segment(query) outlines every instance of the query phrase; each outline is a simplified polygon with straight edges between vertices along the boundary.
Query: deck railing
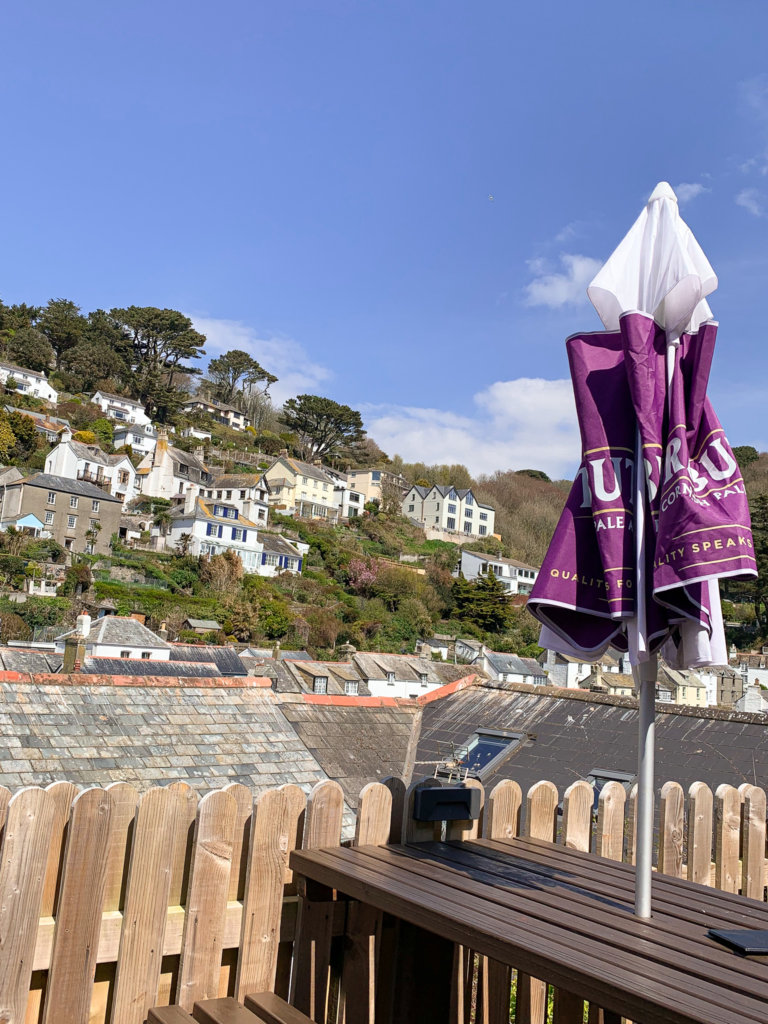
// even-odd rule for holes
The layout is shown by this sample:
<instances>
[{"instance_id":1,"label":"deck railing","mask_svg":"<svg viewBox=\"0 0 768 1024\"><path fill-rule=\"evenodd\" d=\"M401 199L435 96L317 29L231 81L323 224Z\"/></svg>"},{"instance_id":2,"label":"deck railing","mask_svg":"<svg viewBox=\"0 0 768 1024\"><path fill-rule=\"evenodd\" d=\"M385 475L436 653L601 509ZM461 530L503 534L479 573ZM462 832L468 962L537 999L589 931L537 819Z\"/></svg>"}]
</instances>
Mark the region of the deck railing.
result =
<instances>
[{"instance_id":1,"label":"deck railing","mask_svg":"<svg viewBox=\"0 0 768 1024\"><path fill-rule=\"evenodd\" d=\"M336 781L319 783L308 796L296 785L256 793L237 783L200 798L183 782L139 792L125 782L81 791L68 781L12 793L0 787L0 1019L9 1024L142 1024L150 1006L172 1002L190 1009L198 999L268 989L287 995L297 903L288 861L290 850L338 845L342 840L343 793ZM416 786L436 784L428 779L406 789L400 779L367 785L360 795L353 843L376 843L484 836L501 839L523 834L619 860L634 860L634 796L612 781L603 788L595 815L592 787L577 781L561 796L552 782L539 782L524 795L515 781L502 781L486 796L480 821L429 823L414 822L409 810ZM766 894L766 798L763 790L751 785L710 789L698 781L686 792L672 781L660 789L658 870L764 901ZM466 1021L507 1024L509 1001L516 993L514 978L487 978L494 965L475 961L475 970L466 972ZM489 984L497 993L494 1005L482 1003ZM342 928L343 905L339 903L338 935Z\"/></svg>"}]
</instances>

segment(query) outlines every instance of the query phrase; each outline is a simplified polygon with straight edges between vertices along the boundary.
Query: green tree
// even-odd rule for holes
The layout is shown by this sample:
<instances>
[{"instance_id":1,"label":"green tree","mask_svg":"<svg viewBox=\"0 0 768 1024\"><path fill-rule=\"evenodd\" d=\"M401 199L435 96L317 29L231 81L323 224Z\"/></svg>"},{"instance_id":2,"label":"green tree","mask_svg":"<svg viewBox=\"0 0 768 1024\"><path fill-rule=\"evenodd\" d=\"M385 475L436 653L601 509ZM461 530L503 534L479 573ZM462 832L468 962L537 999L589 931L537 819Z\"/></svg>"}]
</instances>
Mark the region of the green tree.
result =
<instances>
[{"instance_id":1,"label":"green tree","mask_svg":"<svg viewBox=\"0 0 768 1024\"><path fill-rule=\"evenodd\" d=\"M208 366L207 389L213 397L222 402L231 403L239 392L250 392L254 390L265 393L271 384L277 382L277 377L267 371L253 358L247 353L241 350L233 350L211 361Z\"/></svg>"},{"instance_id":2,"label":"green tree","mask_svg":"<svg viewBox=\"0 0 768 1024\"><path fill-rule=\"evenodd\" d=\"M39 331L32 327L25 327L13 332L7 343L6 349L8 357L18 365L28 369L39 371L44 371L48 369L54 356L53 349L45 336Z\"/></svg>"},{"instance_id":3,"label":"green tree","mask_svg":"<svg viewBox=\"0 0 768 1024\"><path fill-rule=\"evenodd\" d=\"M104 449L108 450L113 448L114 434L114 428L112 422L104 416L93 421L90 425L91 432L95 435L97 443Z\"/></svg>"},{"instance_id":4,"label":"green tree","mask_svg":"<svg viewBox=\"0 0 768 1024\"><path fill-rule=\"evenodd\" d=\"M474 581L468 581L461 576L454 581L453 594L455 605L455 617L475 624L481 629L490 633L500 633L505 631L511 623L512 609L510 598L506 593L503 585L491 571Z\"/></svg>"},{"instance_id":5,"label":"green tree","mask_svg":"<svg viewBox=\"0 0 768 1024\"><path fill-rule=\"evenodd\" d=\"M12 461L19 462L25 461L37 450L40 438L35 425L35 421L30 417L18 412L11 412L8 417L8 422L14 436L15 442L11 454Z\"/></svg>"},{"instance_id":6,"label":"green tree","mask_svg":"<svg viewBox=\"0 0 768 1024\"><path fill-rule=\"evenodd\" d=\"M363 440L365 433L360 412L321 396L301 395L287 401L283 407L282 417L285 425L299 437L304 458L321 458L331 456Z\"/></svg>"},{"instance_id":7,"label":"green tree","mask_svg":"<svg viewBox=\"0 0 768 1024\"><path fill-rule=\"evenodd\" d=\"M175 416L184 397L175 386L174 380L182 375L193 375L201 372L199 368L188 365L188 361L200 358L204 353L205 337L193 328L192 321L182 313L175 310L132 306L122 309L111 309L110 316L114 325L130 337L134 375L132 379L133 390L144 404L146 414L163 422Z\"/></svg>"},{"instance_id":8,"label":"green tree","mask_svg":"<svg viewBox=\"0 0 768 1024\"><path fill-rule=\"evenodd\" d=\"M732 449L733 454L742 470L751 463L758 460L759 454L753 446L737 446Z\"/></svg>"},{"instance_id":9,"label":"green tree","mask_svg":"<svg viewBox=\"0 0 768 1024\"><path fill-rule=\"evenodd\" d=\"M73 301L60 298L50 300L41 313L36 328L45 336L52 347L55 354L55 363L57 370L61 365L64 353L75 347L85 334L87 322L80 309Z\"/></svg>"},{"instance_id":10,"label":"green tree","mask_svg":"<svg viewBox=\"0 0 768 1024\"><path fill-rule=\"evenodd\" d=\"M751 584L756 624L761 635L765 635L768 628L768 494L763 493L754 497L750 504L754 550L757 566L758 576Z\"/></svg>"},{"instance_id":11,"label":"green tree","mask_svg":"<svg viewBox=\"0 0 768 1024\"><path fill-rule=\"evenodd\" d=\"M9 461L16 442L16 439L9 422L7 414L3 412L0 415L0 462L5 464Z\"/></svg>"}]
</instances>

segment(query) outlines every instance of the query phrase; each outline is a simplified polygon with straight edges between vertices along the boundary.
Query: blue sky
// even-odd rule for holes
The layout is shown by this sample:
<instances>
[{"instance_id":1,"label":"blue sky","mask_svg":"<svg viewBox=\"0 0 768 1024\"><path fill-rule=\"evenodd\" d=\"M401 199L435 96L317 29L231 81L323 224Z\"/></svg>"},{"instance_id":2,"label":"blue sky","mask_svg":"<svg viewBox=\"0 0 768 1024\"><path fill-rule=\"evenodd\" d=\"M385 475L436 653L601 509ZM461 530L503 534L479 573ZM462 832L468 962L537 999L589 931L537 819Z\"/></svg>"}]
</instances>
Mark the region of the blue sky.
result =
<instances>
[{"instance_id":1,"label":"blue sky","mask_svg":"<svg viewBox=\"0 0 768 1024\"><path fill-rule=\"evenodd\" d=\"M659 0L633 5L604 2L520 4L504 0L237 0L38 3L3 5L0 98L3 143L0 296L7 302L69 297L86 309L134 303L184 309L209 336L208 352L245 346L281 378L275 397L304 392L324 394L363 410L371 435L390 453L431 461L466 462L476 473L534 465L558 476L572 473L579 456L563 341L568 334L600 325L583 292L588 281L629 227L658 179L681 187L682 210L720 278L710 302L722 326L711 392L732 443L768 448L768 360L762 304L768 277L768 9L763 0Z\"/></svg>"}]
</instances>

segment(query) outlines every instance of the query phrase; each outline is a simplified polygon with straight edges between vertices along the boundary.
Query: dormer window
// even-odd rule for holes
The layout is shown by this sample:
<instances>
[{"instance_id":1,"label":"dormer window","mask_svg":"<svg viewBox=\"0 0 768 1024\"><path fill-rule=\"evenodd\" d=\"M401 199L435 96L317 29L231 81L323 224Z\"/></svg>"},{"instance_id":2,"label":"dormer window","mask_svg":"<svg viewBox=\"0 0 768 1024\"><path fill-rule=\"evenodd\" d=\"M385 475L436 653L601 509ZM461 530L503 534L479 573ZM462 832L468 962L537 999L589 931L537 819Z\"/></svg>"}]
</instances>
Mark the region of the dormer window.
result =
<instances>
[{"instance_id":1,"label":"dormer window","mask_svg":"<svg viewBox=\"0 0 768 1024\"><path fill-rule=\"evenodd\" d=\"M327 689L328 677L323 676L314 677L313 684L313 692L317 694L327 694Z\"/></svg>"},{"instance_id":2,"label":"dormer window","mask_svg":"<svg viewBox=\"0 0 768 1024\"><path fill-rule=\"evenodd\" d=\"M395 672L386 672L386 680L389 685L394 685L395 681Z\"/></svg>"}]
</instances>

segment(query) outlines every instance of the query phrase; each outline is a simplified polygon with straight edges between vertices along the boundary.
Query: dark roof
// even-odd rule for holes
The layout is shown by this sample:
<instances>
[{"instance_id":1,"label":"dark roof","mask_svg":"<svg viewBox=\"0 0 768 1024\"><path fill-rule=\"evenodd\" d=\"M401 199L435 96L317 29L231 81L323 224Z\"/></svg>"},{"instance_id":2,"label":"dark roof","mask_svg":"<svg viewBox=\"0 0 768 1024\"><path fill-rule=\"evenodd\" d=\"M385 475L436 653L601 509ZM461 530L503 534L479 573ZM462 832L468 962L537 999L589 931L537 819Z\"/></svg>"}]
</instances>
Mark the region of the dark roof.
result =
<instances>
[{"instance_id":1,"label":"dark roof","mask_svg":"<svg viewBox=\"0 0 768 1024\"><path fill-rule=\"evenodd\" d=\"M189 453L168 444L168 451L173 461L201 471L207 474L207 469L203 461L193 454Z\"/></svg>"},{"instance_id":2,"label":"dark roof","mask_svg":"<svg viewBox=\"0 0 768 1024\"><path fill-rule=\"evenodd\" d=\"M348 804L353 808L357 806L359 792L368 782L379 781L390 775L401 777L407 769L414 723L418 720L419 711L416 704L380 707L305 703L282 703L283 713L309 751L328 775L341 784Z\"/></svg>"},{"instance_id":3,"label":"dark roof","mask_svg":"<svg viewBox=\"0 0 768 1024\"><path fill-rule=\"evenodd\" d=\"M122 499L114 496L95 485L83 481L71 479L44 473L38 473L15 482L9 486L15 486L22 485L42 488L53 491L58 491L106 501L121 503Z\"/></svg>"},{"instance_id":4,"label":"dark roof","mask_svg":"<svg viewBox=\"0 0 768 1024\"><path fill-rule=\"evenodd\" d=\"M486 659L495 671L504 674L517 674L543 679L547 677L542 668L535 659L523 658L517 655L490 651L486 651Z\"/></svg>"},{"instance_id":5,"label":"dark roof","mask_svg":"<svg viewBox=\"0 0 768 1024\"><path fill-rule=\"evenodd\" d=\"M217 474L216 468L211 470L214 476L212 486L219 488L240 488L245 489L260 486L263 490L268 490L268 486L265 480L262 482L263 472L259 471L253 474L245 473L234 474L230 473L223 473Z\"/></svg>"},{"instance_id":6,"label":"dark roof","mask_svg":"<svg viewBox=\"0 0 768 1024\"><path fill-rule=\"evenodd\" d=\"M246 667L236 651L230 647L215 645L193 645L171 644L171 662L213 662L217 668L216 674L222 676L244 676L249 675Z\"/></svg>"},{"instance_id":7,"label":"dark roof","mask_svg":"<svg viewBox=\"0 0 768 1024\"><path fill-rule=\"evenodd\" d=\"M2 647L0 651L0 666L7 671L38 673L49 673L58 671L62 662L62 655L51 651L41 651L29 649L9 647Z\"/></svg>"},{"instance_id":8,"label":"dark roof","mask_svg":"<svg viewBox=\"0 0 768 1024\"><path fill-rule=\"evenodd\" d=\"M332 695L345 695L347 682L356 682L358 686L358 696L369 696L370 692L366 682L354 665L344 662L328 662L312 661L302 658L294 662L284 657L275 664L276 671L269 677L275 679L277 691L313 692L315 678L327 678L326 693Z\"/></svg>"},{"instance_id":9,"label":"dark roof","mask_svg":"<svg viewBox=\"0 0 768 1024\"><path fill-rule=\"evenodd\" d=\"M78 458L103 466L112 467L127 460L132 465L129 458L125 453L117 455L108 455L97 445L88 445L70 438L67 442Z\"/></svg>"},{"instance_id":10,"label":"dark roof","mask_svg":"<svg viewBox=\"0 0 768 1024\"><path fill-rule=\"evenodd\" d=\"M524 793L535 783L546 778L557 785L561 794L574 780L583 779L596 767L635 774L637 765L638 704L635 699L577 691L509 684L503 690L492 683L464 689L425 704L414 772L416 776L432 774L436 765L451 753L451 744L462 748L479 728L520 734L522 743L482 782L490 788L503 778L516 779ZM656 789L669 779L678 782L686 789L695 781L702 781L714 789L723 782L737 787L743 782L762 784L768 775L768 731L762 716L710 709L686 708L656 703Z\"/></svg>"},{"instance_id":11,"label":"dark roof","mask_svg":"<svg viewBox=\"0 0 768 1024\"><path fill-rule=\"evenodd\" d=\"M88 674L100 674L112 676L155 676L217 678L221 675L213 661L188 663L190 662L138 659L105 658L97 657L85 659L82 671Z\"/></svg>"},{"instance_id":12,"label":"dark roof","mask_svg":"<svg viewBox=\"0 0 768 1024\"><path fill-rule=\"evenodd\" d=\"M263 546L264 552L274 553L280 555L287 555L295 557L301 557L301 552L283 537L273 534L266 533L260 531L259 538Z\"/></svg>"},{"instance_id":13,"label":"dark roof","mask_svg":"<svg viewBox=\"0 0 768 1024\"><path fill-rule=\"evenodd\" d=\"M98 394L106 398L116 399L120 401L130 403L143 409L143 403L136 399L126 396L112 393L99 389L94 394L93 398Z\"/></svg>"}]
</instances>

